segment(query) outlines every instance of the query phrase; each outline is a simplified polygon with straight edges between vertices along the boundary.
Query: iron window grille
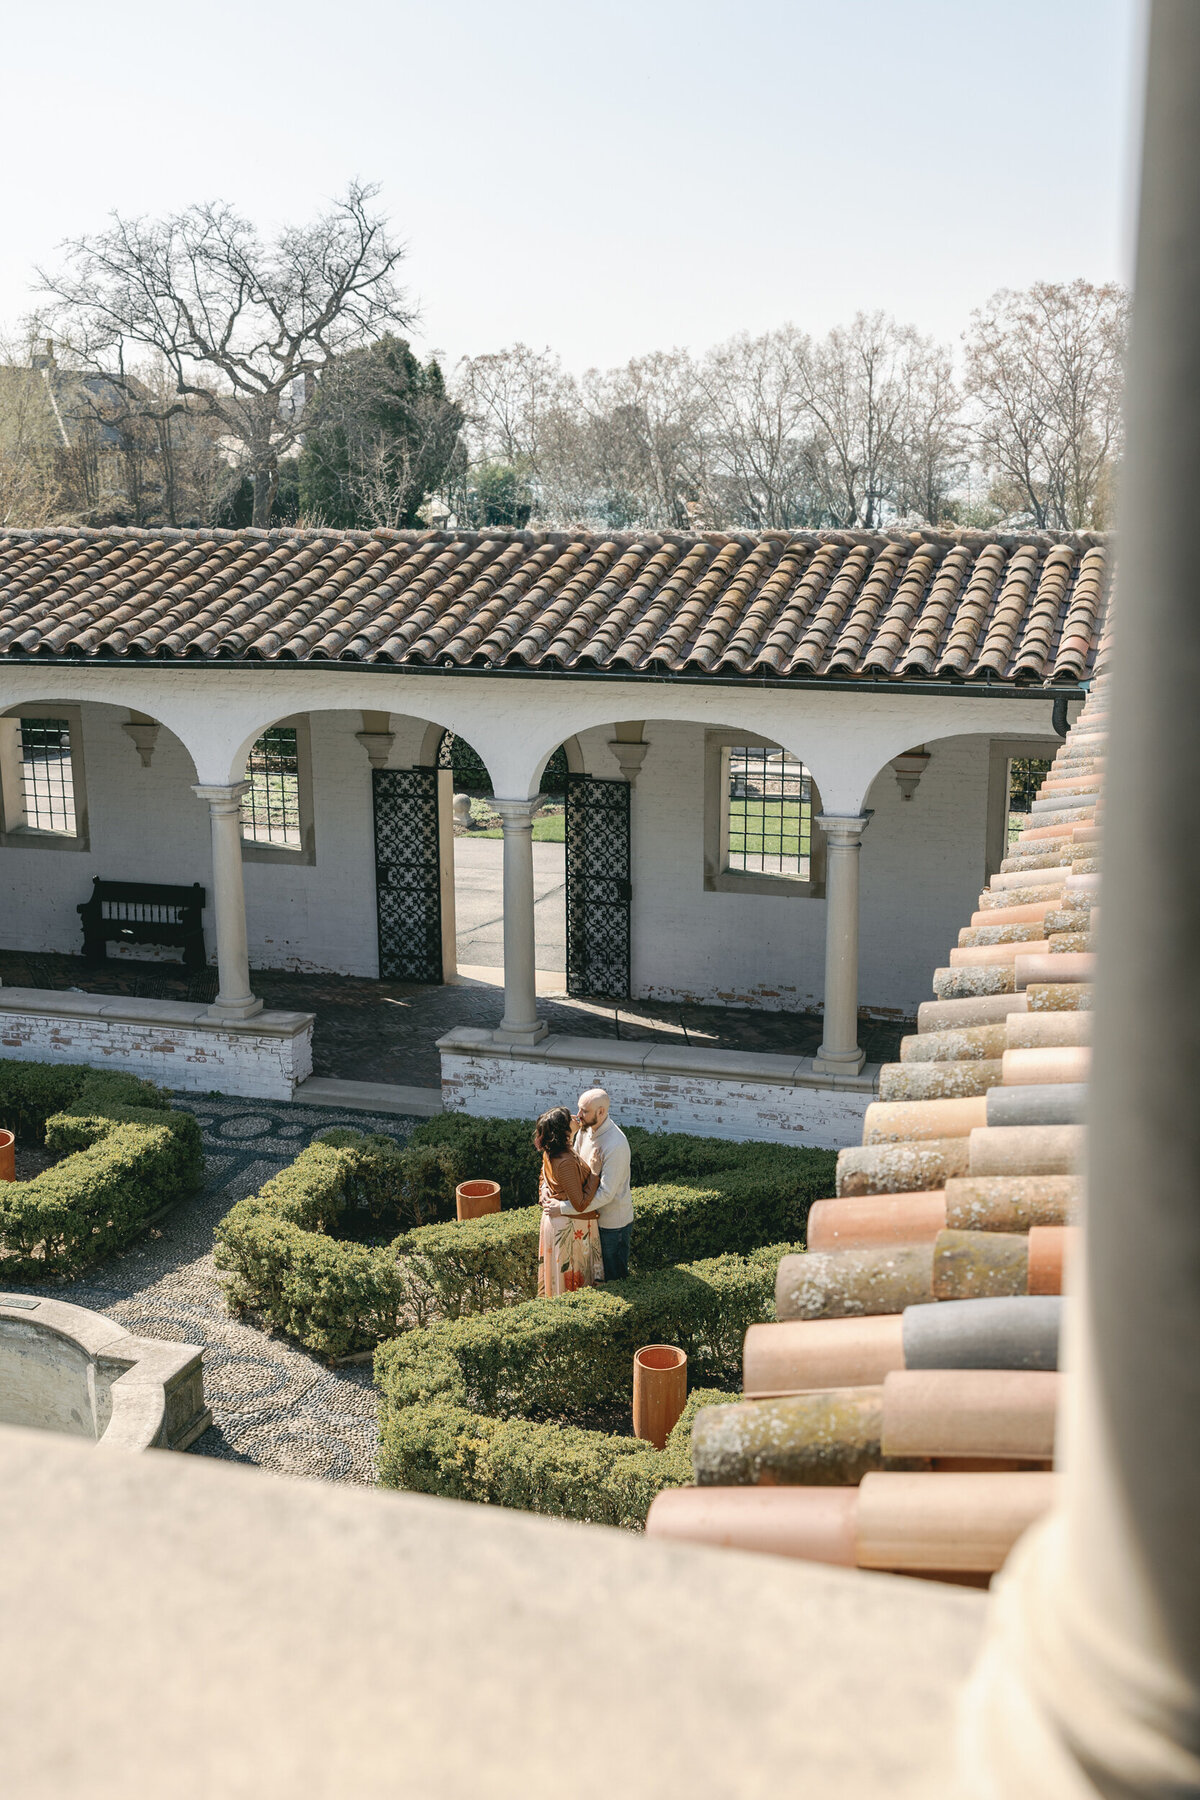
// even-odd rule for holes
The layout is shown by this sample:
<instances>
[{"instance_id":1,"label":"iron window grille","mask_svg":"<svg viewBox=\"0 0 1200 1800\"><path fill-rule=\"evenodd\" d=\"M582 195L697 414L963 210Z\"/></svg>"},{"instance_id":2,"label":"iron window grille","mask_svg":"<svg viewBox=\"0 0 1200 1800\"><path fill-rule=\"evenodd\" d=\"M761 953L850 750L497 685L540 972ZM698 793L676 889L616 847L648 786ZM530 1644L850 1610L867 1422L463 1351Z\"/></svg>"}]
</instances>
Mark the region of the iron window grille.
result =
<instances>
[{"instance_id":1,"label":"iron window grille","mask_svg":"<svg viewBox=\"0 0 1200 1800\"><path fill-rule=\"evenodd\" d=\"M726 866L732 871L811 879L812 846L812 782L808 771L797 757L783 750L736 745L728 748L726 797L727 847Z\"/></svg>"},{"instance_id":2,"label":"iron window grille","mask_svg":"<svg viewBox=\"0 0 1200 1800\"><path fill-rule=\"evenodd\" d=\"M247 762L247 788L242 798L241 817L242 837L251 842L299 850L302 843L300 812L298 737L296 727L281 726L269 729L254 745Z\"/></svg>"},{"instance_id":3,"label":"iron window grille","mask_svg":"<svg viewBox=\"0 0 1200 1800\"><path fill-rule=\"evenodd\" d=\"M71 836L76 835L77 825L69 723L64 719L22 717L21 722L21 787L24 822L27 829Z\"/></svg>"},{"instance_id":4,"label":"iron window grille","mask_svg":"<svg viewBox=\"0 0 1200 1800\"><path fill-rule=\"evenodd\" d=\"M1023 817L1029 814L1042 782L1050 770L1052 761L1042 758L1014 758L1009 762L1008 844L1013 843L1023 830Z\"/></svg>"}]
</instances>

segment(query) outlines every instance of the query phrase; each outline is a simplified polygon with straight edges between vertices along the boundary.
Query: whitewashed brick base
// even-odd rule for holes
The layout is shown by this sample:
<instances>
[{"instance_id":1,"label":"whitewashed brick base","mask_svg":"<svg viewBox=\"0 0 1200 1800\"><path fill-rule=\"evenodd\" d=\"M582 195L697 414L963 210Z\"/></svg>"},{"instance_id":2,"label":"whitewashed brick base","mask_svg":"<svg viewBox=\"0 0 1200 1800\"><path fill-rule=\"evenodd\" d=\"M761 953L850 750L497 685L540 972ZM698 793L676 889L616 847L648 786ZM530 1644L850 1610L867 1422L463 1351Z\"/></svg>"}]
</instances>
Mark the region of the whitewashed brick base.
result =
<instances>
[{"instance_id":1,"label":"whitewashed brick base","mask_svg":"<svg viewBox=\"0 0 1200 1800\"><path fill-rule=\"evenodd\" d=\"M1 988L0 993L0 1057L51 1063L61 1062L116 1069L150 1079L171 1089L267 1099L290 1099L299 1083L311 1073L312 1014L266 1011L243 1023L213 1023L204 1019L205 1006L33 989Z\"/></svg>"},{"instance_id":2,"label":"whitewashed brick base","mask_svg":"<svg viewBox=\"0 0 1200 1800\"><path fill-rule=\"evenodd\" d=\"M860 1141L864 1112L875 1095L877 1069L870 1066L859 1076L827 1082L813 1075L810 1059L720 1052L553 1036L530 1048L491 1045L488 1033L463 1028L440 1039L443 1108L479 1116L528 1118L562 1103L573 1108L579 1093L595 1085L608 1090L617 1122L662 1131L680 1131L735 1140L791 1142L838 1150Z\"/></svg>"}]
</instances>

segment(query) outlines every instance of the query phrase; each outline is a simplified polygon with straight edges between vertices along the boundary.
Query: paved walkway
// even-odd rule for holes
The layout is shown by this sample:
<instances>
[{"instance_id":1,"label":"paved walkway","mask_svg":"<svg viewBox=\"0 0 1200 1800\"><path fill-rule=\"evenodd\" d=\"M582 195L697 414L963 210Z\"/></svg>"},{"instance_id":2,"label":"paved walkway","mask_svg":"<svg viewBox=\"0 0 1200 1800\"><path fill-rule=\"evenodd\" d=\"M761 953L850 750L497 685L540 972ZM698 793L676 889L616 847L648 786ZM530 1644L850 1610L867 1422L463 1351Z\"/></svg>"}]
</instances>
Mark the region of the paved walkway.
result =
<instances>
[{"instance_id":1,"label":"paved walkway","mask_svg":"<svg viewBox=\"0 0 1200 1800\"><path fill-rule=\"evenodd\" d=\"M174 1208L152 1235L77 1280L54 1287L54 1297L96 1310L137 1334L200 1345L205 1349L205 1391L215 1422L188 1453L254 1465L280 1474L368 1484L375 1480L376 1402L369 1364L330 1370L320 1358L229 1316L212 1254L213 1228L235 1201L256 1190L324 1128L337 1123L404 1138L413 1121L274 1103L177 1096L176 1104L196 1113L201 1123L208 1176L202 1194Z\"/></svg>"},{"instance_id":2,"label":"paved walkway","mask_svg":"<svg viewBox=\"0 0 1200 1800\"><path fill-rule=\"evenodd\" d=\"M470 983L438 987L377 981L373 979L269 970L252 972L252 986L270 1008L315 1012L314 1074L337 1079L430 1087L441 1085L436 1039L456 1026L496 1027L503 1014L503 987ZM552 1031L579 1036L807 1056L817 1049L823 1032L821 1015L643 1001L609 1003L568 998L541 994L538 1004ZM215 991L215 971L206 971L191 984L177 965L114 960L94 968L73 956L0 951L0 979L6 985L138 994L166 998L205 998ZM916 1028L910 1021L860 1022L860 1041L870 1062L897 1060L901 1035Z\"/></svg>"},{"instance_id":3,"label":"paved walkway","mask_svg":"<svg viewBox=\"0 0 1200 1800\"><path fill-rule=\"evenodd\" d=\"M503 968L502 891L503 843L499 840L458 836L454 840L456 937L459 964ZM534 912L537 965L540 970L566 972L565 876L565 847L561 844L534 841L532 848L534 869Z\"/></svg>"}]
</instances>

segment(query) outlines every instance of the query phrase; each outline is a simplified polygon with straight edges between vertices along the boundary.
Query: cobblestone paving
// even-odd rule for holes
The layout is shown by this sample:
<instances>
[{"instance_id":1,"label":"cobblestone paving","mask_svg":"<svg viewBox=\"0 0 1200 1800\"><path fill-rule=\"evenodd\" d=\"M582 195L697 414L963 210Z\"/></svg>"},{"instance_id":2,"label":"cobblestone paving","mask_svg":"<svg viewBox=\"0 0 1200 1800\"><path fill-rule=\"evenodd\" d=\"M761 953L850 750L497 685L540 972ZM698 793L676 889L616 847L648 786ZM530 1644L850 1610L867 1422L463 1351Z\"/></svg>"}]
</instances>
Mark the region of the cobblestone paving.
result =
<instances>
[{"instance_id":1,"label":"cobblestone paving","mask_svg":"<svg viewBox=\"0 0 1200 1800\"><path fill-rule=\"evenodd\" d=\"M314 1012L314 1074L342 1079L420 1086L441 1084L436 1039L457 1025L493 1029L501 1020L504 1002L502 988L470 985L429 986L327 974L300 974L274 970L252 972L252 986L269 1008ZM537 1007L553 1032L626 1041L652 1041L715 1049L811 1055L822 1040L822 1019L818 1013L767 1012L759 1009L636 1001L619 1004L562 997L540 996ZM206 971L191 980L174 966L113 959L97 967L65 954L0 951L0 978L7 985L137 994L145 998L207 999L215 989L215 971ZM897 1060L901 1035L915 1028L911 1022L860 1020L860 1040L870 1062Z\"/></svg>"},{"instance_id":2,"label":"cobblestone paving","mask_svg":"<svg viewBox=\"0 0 1200 1800\"><path fill-rule=\"evenodd\" d=\"M388 1133L402 1140L414 1121L275 1103L176 1095L175 1103L200 1119L206 1158L206 1184L199 1196L172 1209L155 1234L77 1280L53 1289L55 1297L96 1310L140 1335L202 1345L205 1351L205 1393L215 1421L189 1453L251 1464L282 1474L366 1484L375 1480L376 1402L369 1364L330 1370L318 1357L229 1316L211 1251L213 1227L235 1201L254 1191L309 1143L316 1132L335 1124Z\"/></svg>"}]
</instances>

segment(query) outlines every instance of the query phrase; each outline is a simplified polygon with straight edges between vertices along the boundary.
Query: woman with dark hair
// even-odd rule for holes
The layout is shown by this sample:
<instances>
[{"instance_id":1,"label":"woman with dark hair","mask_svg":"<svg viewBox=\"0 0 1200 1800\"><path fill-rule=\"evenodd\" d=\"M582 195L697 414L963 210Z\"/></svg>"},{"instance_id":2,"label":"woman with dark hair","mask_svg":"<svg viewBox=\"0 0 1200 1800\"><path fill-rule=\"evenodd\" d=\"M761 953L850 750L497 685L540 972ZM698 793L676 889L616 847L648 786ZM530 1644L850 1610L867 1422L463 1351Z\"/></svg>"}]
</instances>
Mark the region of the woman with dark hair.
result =
<instances>
[{"instance_id":1,"label":"woman with dark hair","mask_svg":"<svg viewBox=\"0 0 1200 1800\"><path fill-rule=\"evenodd\" d=\"M588 1211L600 1180L571 1147L576 1123L566 1108L557 1107L543 1114L537 1121L532 1141L542 1156L540 1196L543 1213L539 1244L538 1295L548 1297L571 1291L603 1280L603 1263L596 1212Z\"/></svg>"}]
</instances>

